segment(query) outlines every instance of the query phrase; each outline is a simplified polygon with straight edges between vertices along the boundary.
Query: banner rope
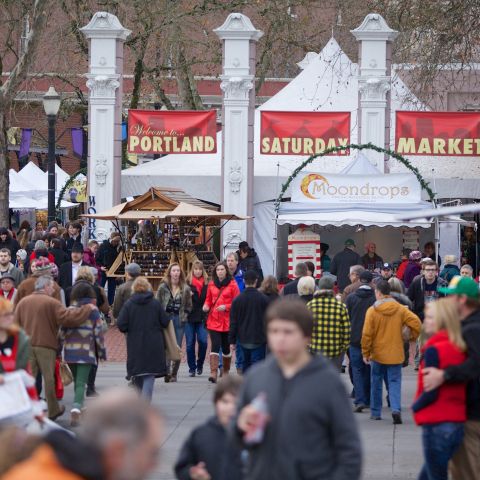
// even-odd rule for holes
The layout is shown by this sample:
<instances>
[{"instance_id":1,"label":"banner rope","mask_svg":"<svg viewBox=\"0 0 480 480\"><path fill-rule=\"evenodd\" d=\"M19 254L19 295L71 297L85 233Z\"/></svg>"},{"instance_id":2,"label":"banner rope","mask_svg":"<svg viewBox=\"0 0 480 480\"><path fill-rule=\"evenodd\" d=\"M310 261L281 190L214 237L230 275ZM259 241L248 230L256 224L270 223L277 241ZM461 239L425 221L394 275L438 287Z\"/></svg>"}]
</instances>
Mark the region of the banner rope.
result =
<instances>
[{"instance_id":1,"label":"banner rope","mask_svg":"<svg viewBox=\"0 0 480 480\"><path fill-rule=\"evenodd\" d=\"M317 158L322 157L335 152L344 151L351 149L358 150L370 149L380 153L384 153L397 160L415 175L422 189L426 191L429 197L430 201L435 202L435 194L429 185L430 185L423 177L417 167L416 167L407 159L393 150L379 147L371 143L365 144L350 144L342 146L332 147L327 149L321 153L312 155L297 167L282 186L281 192L275 202L275 209L278 216L278 210L285 193L293 180L303 169Z\"/></svg>"}]
</instances>

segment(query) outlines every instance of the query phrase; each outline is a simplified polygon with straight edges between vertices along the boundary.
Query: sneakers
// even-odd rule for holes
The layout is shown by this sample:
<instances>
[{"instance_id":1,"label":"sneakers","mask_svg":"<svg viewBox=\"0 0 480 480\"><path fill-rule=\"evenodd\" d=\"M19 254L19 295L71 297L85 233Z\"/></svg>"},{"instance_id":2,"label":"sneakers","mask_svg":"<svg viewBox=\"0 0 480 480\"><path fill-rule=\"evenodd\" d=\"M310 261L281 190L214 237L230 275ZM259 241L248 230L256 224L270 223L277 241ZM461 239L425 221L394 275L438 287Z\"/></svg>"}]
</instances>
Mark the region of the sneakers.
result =
<instances>
[{"instance_id":1,"label":"sneakers","mask_svg":"<svg viewBox=\"0 0 480 480\"><path fill-rule=\"evenodd\" d=\"M196 374L199 376L201 376L203 373L203 368L197 368Z\"/></svg>"},{"instance_id":2,"label":"sneakers","mask_svg":"<svg viewBox=\"0 0 480 480\"><path fill-rule=\"evenodd\" d=\"M393 412L392 415L393 423L394 425L403 424L403 423L400 412Z\"/></svg>"},{"instance_id":3,"label":"sneakers","mask_svg":"<svg viewBox=\"0 0 480 480\"><path fill-rule=\"evenodd\" d=\"M189 377L195 377L196 375L195 371L190 371L189 373Z\"/></svg>"},{"instance_id":4,"label":"sneakers","mask_svg":"<svg viewBox=\"0 0 480 480\"><path fill-rule=\"evenodd\" d=\"M369 418L372 420L378 421L383 419L379 416L373 416L373 415Z\"/></svg>"},{"instance_id":5,"label":"sneakers","mask_svg":"<svg viewBox=\"0 0 480 480\"><path fill-rule=\"evenodd\" d=\"M79 409L75 408L73 408L70 412L71 417L70 424L71 427L78 427L80 424L81 411Z\"/></svg>"}]
</instances>

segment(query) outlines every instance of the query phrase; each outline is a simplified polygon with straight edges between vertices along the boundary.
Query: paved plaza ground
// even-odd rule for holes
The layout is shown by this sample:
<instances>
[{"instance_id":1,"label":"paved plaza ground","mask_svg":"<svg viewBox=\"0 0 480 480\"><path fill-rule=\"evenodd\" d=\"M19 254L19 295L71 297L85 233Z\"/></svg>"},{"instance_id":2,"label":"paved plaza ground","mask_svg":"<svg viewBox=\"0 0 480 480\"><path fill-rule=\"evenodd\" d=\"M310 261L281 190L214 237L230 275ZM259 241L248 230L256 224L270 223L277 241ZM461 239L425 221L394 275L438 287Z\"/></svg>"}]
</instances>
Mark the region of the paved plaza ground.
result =
<instances>
[{"instance_id":1,"label":"paved plaza ground","mask_svg":"<svg viewBox=\"0 0 480 480\"><path fill-rule=\"evenodd\" d=\"M409 409L416 387L416 374L411 367L404 369L402 401L404 424L397 426L392 425L390 413L384 408L384 421L370 421L368 412L361 414L355 414L361 432L365 454L363 480L416 479L419 472L422 460L421 445L421 430L414 425ZM175 384L165 384L162 379L156 382L154 394L154 404L160 408L166 417L166 432L159 466L149 479L153 480L174 480L172 468L180 448L190 431L212 413L211 401L213 386L208 383L206 374L200 377L188 378L186 364L183 362L179 376L179 382ZM99 393L106 391L109 387L125 385L125 362L108 362L100 365L97 382ZM73 389L70 385L66 390L65 401L68 412L73 396ZM118 342L119 338L113 331L108 342ZM124 356L124 349L117 345L117 356ZM61 423L66 426L68 421L68 414L62 418ZM351 388L347 375L342 375L348 388Z\"/></svg>"}]
</instances>

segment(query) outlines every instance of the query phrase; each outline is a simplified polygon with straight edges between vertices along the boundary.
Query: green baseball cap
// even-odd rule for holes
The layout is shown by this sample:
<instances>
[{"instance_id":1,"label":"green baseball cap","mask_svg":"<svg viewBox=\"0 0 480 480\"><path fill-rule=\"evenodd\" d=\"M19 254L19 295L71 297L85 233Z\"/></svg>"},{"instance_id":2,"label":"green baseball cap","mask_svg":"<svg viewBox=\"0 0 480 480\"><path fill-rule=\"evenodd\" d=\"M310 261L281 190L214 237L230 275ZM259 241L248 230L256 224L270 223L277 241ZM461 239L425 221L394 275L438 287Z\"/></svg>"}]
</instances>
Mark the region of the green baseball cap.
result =
<instances>
[{"instance_id":1,"label":"green baseball cap","mask_svg":"<svg viewBox=\"0 0 480 480\"><path fill-rule=\"evenodd\" d=\"M479 286L473 279L469 277L455 276L449 283L448 287L443 287L438 289L439 292L448 295L464 295L470 298L474 299L478 299L480 295Z\"/></svg>"},{"instance_id":2,"label":"green baseball cap","mask_svg":"<svg viewBox=\"0 0 480 480\"><path fill-rule=\"evenodd\" d=\"M352 239L347 239L345 242L345 246L356 246L354 240Z\"/></svg>"}]
</instances>

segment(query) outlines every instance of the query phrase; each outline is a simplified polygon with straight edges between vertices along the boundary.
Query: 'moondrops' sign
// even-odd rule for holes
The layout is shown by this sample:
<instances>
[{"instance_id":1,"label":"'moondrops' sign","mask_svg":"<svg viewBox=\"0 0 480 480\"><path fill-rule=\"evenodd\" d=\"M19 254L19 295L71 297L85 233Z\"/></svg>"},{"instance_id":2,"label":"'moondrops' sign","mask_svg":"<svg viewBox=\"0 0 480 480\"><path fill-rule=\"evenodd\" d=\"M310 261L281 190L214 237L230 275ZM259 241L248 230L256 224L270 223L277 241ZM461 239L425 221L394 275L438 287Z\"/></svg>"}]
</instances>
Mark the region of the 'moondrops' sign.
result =
<instances>
[{"instance_id":1,"label":"'moondrops' sign","mask_svg":"<svg viewBox=\"0 0 480 480\"><path fill-rule=\"evenodd\" d=\"M301 172L292 182L291 186L292 190L291 202L336 203L368 203L372 204L399 203L417 203L421 201L421 186L413 175L405 174L371 175L367 176L361 175L341 175L323 174L311 172Z\"/></svg>"}]
</instances>

